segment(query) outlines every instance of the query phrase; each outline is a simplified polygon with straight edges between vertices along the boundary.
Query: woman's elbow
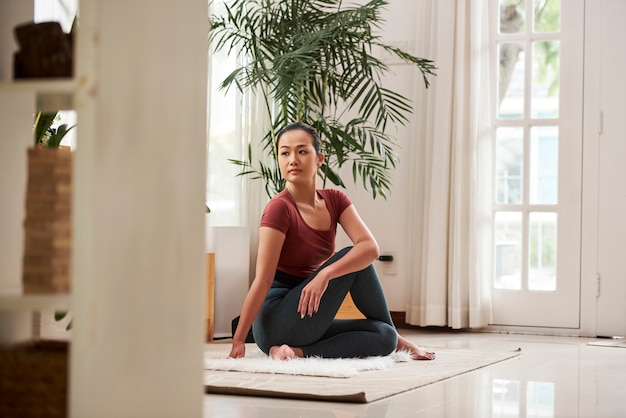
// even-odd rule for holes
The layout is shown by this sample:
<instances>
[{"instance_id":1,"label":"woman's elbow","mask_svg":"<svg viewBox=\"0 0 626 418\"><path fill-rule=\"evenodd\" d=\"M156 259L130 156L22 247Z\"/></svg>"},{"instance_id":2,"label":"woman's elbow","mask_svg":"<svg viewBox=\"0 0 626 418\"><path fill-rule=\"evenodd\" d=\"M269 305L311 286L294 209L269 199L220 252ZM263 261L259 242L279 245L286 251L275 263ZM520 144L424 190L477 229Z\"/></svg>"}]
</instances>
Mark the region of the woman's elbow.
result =
<instances>
[{"instance_id":1,"label":"woman's elbow","mask_svg":"<svg viewBox=\"0 0 626 418\"><path fill-rule=\"evenodd\" d=\"M376 241L375 240L371 240L368 247L368 255L370 256L372 260L377 260L380 255L380 250L378 245Z\"/></svg>"},{"instance_id":2,"label":"woman's elbow","mask_svg":"<svg viewBox=\"0 0 626 418\"><path fill-rule=\"evenodd\" d=\"M366 259L372 262L376 260L379 257L380 253L379 247L377 241L372 237L365 237L362 239L358 240L353 243L353 246L359 248L359 253L362 259Z\"/></svg>"}]
</instances>

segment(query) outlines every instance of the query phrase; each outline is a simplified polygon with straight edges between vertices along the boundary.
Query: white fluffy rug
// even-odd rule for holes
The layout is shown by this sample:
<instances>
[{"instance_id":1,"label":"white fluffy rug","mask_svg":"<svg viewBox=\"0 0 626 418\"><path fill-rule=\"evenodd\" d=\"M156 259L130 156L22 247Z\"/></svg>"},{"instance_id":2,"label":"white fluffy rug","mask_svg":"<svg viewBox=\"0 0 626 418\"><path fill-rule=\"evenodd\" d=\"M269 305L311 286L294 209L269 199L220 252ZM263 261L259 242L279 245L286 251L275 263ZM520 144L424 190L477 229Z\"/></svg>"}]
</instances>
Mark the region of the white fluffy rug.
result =
<instances>
[{"instance_id":1,"label":"white fluffy rug","mask_svg":"<svg viewBox=\"0 0 626 418\"><path fill-rule=\"evenodd\" d=\"M406 362L410 360L409 352L396 352L388 356L363 358L337 359L308 358L304 359L298 358L287 361L275 360L270 358L260 351L247 349L253 353L247 353L246 357L239 359L216 357L216 353L205 352L204 367L207 370L278 374L343 378L347 378L355 376L360 372L386 369L396 362Z\"/></svg>"}]
</instances>

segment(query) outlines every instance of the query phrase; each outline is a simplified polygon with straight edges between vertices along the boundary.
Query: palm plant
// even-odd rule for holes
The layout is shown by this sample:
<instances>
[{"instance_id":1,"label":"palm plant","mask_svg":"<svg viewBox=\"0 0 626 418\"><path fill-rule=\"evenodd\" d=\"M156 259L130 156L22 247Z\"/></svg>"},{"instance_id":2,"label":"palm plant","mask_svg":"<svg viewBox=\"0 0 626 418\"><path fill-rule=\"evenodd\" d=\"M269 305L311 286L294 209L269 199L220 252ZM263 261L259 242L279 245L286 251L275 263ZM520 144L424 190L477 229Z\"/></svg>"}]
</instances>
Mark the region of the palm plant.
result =
<instances>
[{"instance_id":1,"label":"palm plant","mask_svg":"<svg viewBox=\"0 0 626 418\"><path fill-rule=\"evenodd\" d=\"M389 3L385 0L372 0L363 5L345 7L342 0L234 0L227 4L225 15L211 17L210 37L215 51L225 50L230 54L236 54L242 64L226 77L220 87L226 90L234 86L242 92L250 91L262 97L271 125L262 140L263 148L270 158L268 163L254 160L250 146L246 160L230 160L243 168L241 174L263 179L267 193L270 197L285 187L277 166L275 144L276 134L280 128L294 121L302 121L314 127L320 134L325 161L318 171L324 184L329 181L338 186L346 187L338 171L344 164L351 162L354 183L360 178L364 188L374 196L386 197L391 186L390 172L397 164L396 139L388 133L390 125L406 123L413 108L408 98L383 86L381 81L389 68L381 57L386 54L416 66L421 72L425 86L429 86L428 76L434 74L435 67L432 61L414 56L396 47L383 43L377 32L384 23L380 12Z\"/></svg>"}]
</instances>

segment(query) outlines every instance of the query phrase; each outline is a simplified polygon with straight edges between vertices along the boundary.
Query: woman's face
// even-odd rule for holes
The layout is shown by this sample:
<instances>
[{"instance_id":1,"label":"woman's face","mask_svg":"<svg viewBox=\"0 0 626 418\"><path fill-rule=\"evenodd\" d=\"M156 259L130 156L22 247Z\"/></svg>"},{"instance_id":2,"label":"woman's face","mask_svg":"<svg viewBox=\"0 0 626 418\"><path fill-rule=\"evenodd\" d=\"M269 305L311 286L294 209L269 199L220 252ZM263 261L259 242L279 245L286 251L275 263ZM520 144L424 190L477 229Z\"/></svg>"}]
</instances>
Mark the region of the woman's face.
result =
<instances>
[{"instance_id":1,"label":"woman's face","mask_svg":"<svg viewBox=\"0 0 626 418\"><path fill-rule=\"evenodd\" d=\"M284 179L291 183L303 181L315 181L318 167L323 163L323 154L317 154L313 144L313 139L310 134L303 130L299 129L295 129L284 132L280 137L278 143L278 160L281 173Z\"/></svg>"}]
</instances>

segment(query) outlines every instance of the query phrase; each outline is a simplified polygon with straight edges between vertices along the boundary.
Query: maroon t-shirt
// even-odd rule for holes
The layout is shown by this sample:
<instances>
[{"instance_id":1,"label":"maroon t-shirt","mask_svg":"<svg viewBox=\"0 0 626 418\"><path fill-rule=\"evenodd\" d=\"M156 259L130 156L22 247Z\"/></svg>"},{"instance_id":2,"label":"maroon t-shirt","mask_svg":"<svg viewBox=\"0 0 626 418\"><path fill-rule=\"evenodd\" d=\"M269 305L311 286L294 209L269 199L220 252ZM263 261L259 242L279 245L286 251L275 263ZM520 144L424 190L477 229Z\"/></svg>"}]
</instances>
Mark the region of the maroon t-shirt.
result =
<instances>
[{"instance_id":1,"label":"maroon t-shirt","mask_svg":"<svg viewBox=\"0 0 626 418\"><path fill-rule=\"evenodd\" d=\"M340 215L352 204L349 198L341 191L332 189L319 189L318 194L325 202L331 218L331 227L327 230L317 230L312 228L305 222L296 206L295 202L287 190L283 190L269 201L264 210L260 225L272 228L284 233L286 236L278 263L278 270L294 276L304 278L315 272L320 265L333 254L335 247L335 238Z\"/></svg>"}]
</instances>

